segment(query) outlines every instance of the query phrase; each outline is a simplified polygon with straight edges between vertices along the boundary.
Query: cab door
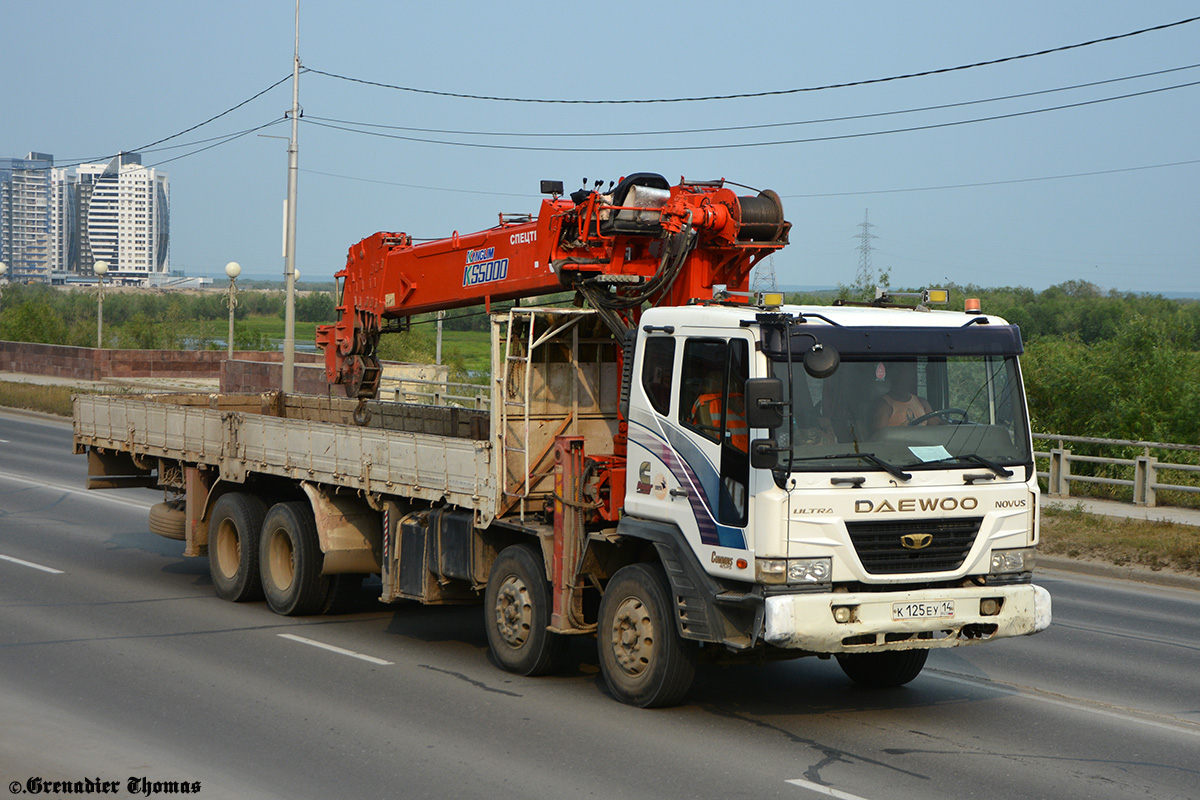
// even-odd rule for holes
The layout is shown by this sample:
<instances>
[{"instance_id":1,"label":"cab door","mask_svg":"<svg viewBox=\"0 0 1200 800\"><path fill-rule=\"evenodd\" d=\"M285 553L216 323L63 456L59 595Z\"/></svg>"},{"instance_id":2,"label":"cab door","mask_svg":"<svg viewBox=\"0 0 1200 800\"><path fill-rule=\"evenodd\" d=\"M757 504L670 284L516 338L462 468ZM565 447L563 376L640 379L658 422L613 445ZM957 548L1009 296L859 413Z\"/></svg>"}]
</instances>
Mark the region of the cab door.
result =
<instances>
[{"instance_id":1,"label":"cab door","mask_svg":"<svg viewBox=\"0 0 1200 800\"><path fill-rule=\"evenodd\" d=\"M749 348L747 340L692 337L685 341L680 365L679 400L677 407L678 434L673 442L688 478L691 505L697 516L703 542L730 547L744 547L749 505L748 484L749 480L748 433L745 412L744 387L749 374Z\"/></svg>"}]
</instances>

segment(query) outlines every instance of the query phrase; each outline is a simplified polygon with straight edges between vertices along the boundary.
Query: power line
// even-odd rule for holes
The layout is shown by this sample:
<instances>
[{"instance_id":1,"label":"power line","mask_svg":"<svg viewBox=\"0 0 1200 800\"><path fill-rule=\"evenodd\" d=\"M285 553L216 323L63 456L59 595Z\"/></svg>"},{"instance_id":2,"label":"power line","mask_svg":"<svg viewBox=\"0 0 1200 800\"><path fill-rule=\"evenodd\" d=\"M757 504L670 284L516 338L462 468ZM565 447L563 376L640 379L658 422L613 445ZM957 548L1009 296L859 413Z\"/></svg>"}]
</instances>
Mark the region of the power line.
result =
<instances>
[{"instance_id":1,"label":"power line","mask_svg":"<svg viewBox=\"0 0 1200 800\"><path fill-rule=\"evenodd\" d=\"M1073 85L973 100L888 111L784 122L701 128L648 131L532 132L460 130L390 125L308 115L306 120L370 128L432 134L504 137L559 138L653 136L732 132L768 129L859 120L955 108L1031 97L1133 80L1200 68L1200 63L1115 78L1079 83Z\"/></svg>"},{"instance_id":2,"label":"power line","mask_svg":"<svg viewBox=\"0 0 1200 800\"><path fill-rule=\"evenodd\" d=\"M1157 164L1046 176L993 181L892 189L804 194L784 194L780 197L787 199L808 199L875 194L885 194L983 187L1085 177L1200 164L1200 159Z\"/></svg>"},{"instance_id":3,"label":"power line","mask_svg":"<svg viewBox=\"0 0 1200 800\"><path fill-rule=\"evenodd\" d=\"M156 167L198 154L241 138L250 134L285 121L281 118L276 118L262 125L229 135L205 147L148 165L148 167Z\"/></svg>"},{"instance_id":4,"label":"power line","mask_svg":"<svg viewBox=\"0 0 1200 800\"><path fill-rule=\"evenodd\" d=\"M344 175L301 168L302 172L353 181L428 191L440 191L457 193L527 198L534 195L530 193L510 193L498 192L419 185Z\"/></svg>"},{"instance_id":5,"label":"power line","mask_svg":"<svg viewBox=\"0 0 1200 800\"><path fill-rule=\"evenodd\" d=\"M122 153L132 153L153 152L150 148L176 138L199 128L225 116L255 100L281 84L291 78L290 74L248 98L202 122L168 136L142 146L128 150L123 150L119 153L89 158L81 158L68 159L62 163L55 164L53 168L67 168L104 161L108 161ZM247 133L262 129L265 125L248 130L242 133L226 135L229 137L236 138ZM174 145L180 147L190 145Z\"/></svg>"},{"instance_id":6,"label":"power line","mask_svg":"<svg viewBox=\"0 0 1200 800\"><path fill-rule=\"evenodd\" d=\"M868 85L948 73L1041 56L1128 38L1196 22L1200 17L1193 17L1177 21L1124 33L1038 51L956 66L843 83L778 90L717 95L647 99L569 99L525 98L459 93L403 86L347 76L307 67L305 71L336 79L405 92L463 99L485 100L507 102L549 104L637 104L670 103L739 99L776 96Z\"/></svg>"},{"instance_id":7,"label":"power line","mask_svg":"<svg viewBox=\"0 0 1200 800\"><path fill-rule=\"evenodd\" d=\"M244 106L273 89L292 77L291 73L243 101L199 123L172 135L158 140L131 151L136 152L147 149L185 134L204 126Z\"/></svg>"},{"instance_id":8,"label":"power line","mask_svg":"<svg viewBox=\"0 0 1200 800\"><path fill-rule=\"evenodd\" d=\"M1156 164L1013 179L903 188L800 194L780 194L783 199L806 199L929 191L983 187L1089 177L1200 164L1200 159L1195 159ZM496 192L410 184L338 174L306 169L302 169L303 172L346 180L421 190L521 198L533 198L539 196L533 192L526 193Z\"/></svg>"},{"instance_id":9,"label":"power line","mask_svg":"<svg viewBox=\"0 0 1200 800\"><path fill-rule=\"evenodd\" d=\"M592 153L643 152L665 152L732 149L814 143L929 130L1014 118L1093 105L1148 95L1200 85L1200 80L1120 95L1043 108L962 120L875 131L773 141L723 144L609 148L593 147L550 147L463 142L414 137L363 130L321 122L310 118L300 120L312 125L336 130L404 141L452 146L499 150L537 152L587 152Z\"/></svg>"}]
</instances>

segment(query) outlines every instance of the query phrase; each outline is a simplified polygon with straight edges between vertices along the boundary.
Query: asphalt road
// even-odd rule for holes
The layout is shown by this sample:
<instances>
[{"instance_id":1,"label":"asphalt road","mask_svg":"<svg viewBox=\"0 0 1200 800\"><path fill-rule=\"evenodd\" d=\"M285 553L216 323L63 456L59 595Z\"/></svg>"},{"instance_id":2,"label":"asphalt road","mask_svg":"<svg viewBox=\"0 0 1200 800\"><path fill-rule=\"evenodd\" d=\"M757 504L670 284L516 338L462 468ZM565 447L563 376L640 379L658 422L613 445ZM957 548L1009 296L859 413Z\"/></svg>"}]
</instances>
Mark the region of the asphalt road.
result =
<instances>
[{"instance_id":1,"label":"asphalt road","mask_svg":"<svg viewBox=\"0 0 1200 800\"><path fill-rule=\"evenodd\" d=\"M491 665L478 607L381 606L365 590L353 614L296 620L275 616L262 604L233 605L213 597L205 560L182 558L182 545L147 533L146 512L160 496L148 490L84 492L85 458L71 455L68 424L0 412L0 786L28 794L31 779L117 782L117 796L158 796L152 782L183 782L207 798L438 797L767 798L1195 798L1200 791L1200 593L1050 572L1038 578L1056 598L1052 629L1032 637L934 653L919 679L899 690L867 691L848 683L834 663L815 659L702 671L685 706L655 712L628 708L606 696L591 640L574 641L569 668L559 676L526 680ZM150 780L150 795L127 784L130 778Z\"/></svg>"}]
</instances>

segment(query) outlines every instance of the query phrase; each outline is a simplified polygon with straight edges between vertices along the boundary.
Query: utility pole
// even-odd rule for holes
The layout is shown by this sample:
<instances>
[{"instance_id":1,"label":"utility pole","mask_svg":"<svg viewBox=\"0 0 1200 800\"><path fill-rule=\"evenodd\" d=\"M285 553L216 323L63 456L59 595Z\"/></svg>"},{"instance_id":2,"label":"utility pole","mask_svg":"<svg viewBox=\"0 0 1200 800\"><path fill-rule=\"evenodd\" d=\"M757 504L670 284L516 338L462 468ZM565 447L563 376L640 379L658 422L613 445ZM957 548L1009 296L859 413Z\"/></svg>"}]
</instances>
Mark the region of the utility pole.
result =
<instances>
[{"instance_id":1,"label":"utility pole","mask_svg":"<svg viewBox=\"0 0 1200 800\"><path fill-rule=\"evenodd\" d=\"M293 100L291 112L291 134L288 150L288 172L285 229L285 282L286 288L284 350L281 388L284 393L291 393L294 389L295 317L295 262L298 161L298 132L299 100L298 81L300 68L299 47L299 0L295 2L295 44L293 66Z\"/></svg>"}]
</instances>

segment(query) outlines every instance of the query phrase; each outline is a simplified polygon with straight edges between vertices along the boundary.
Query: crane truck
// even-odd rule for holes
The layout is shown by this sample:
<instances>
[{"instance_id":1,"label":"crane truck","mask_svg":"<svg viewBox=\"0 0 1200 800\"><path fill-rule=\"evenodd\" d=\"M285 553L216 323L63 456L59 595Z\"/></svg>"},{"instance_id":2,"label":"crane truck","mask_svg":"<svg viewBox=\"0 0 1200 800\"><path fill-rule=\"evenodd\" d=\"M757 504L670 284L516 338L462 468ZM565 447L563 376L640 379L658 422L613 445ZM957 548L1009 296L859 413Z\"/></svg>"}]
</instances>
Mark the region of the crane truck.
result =
<instances>
[{"instance_id":1,"label":"crane truck","mask_svg":"<svg viewBox=\"0 0 1200 800\"><path fill-rule=\"evenodd\" d=\"M545 182L538 215L504 215L487 230L418 244L406 233L378 233L353 245L338 278L338 320L317 330L330 389L326 396L269 393L76 397L73 441L89 462L89 488L161 486L167 498L151 512L151 531L183 540L185 556L207 556L216 595L231 601L261 600L284 616L324 613L378 574L381 602L482 603L490 651L500 668L527 676L551 673L561 665L570 637L594 637L606 686L617 700L644 708L682 702L699 664L813 656L835 659L851 680L874 687L903 685L918 676L930 650L1033 634L1051 624L1050 594L1032 581L1038 536L1039 494L1019 362L1023 347L1018 328L984 313L930 310L931 298L879 297L874 303L806 307L748 290L753 265L786 245L790 226L774 191L740 194L725 180L670 183L657 173L639 173L564 195L560 181ZM481 304L491 313L492 389L488 410L380 402L379 338L421 314Z\"/></svg>"}]
</instances>

